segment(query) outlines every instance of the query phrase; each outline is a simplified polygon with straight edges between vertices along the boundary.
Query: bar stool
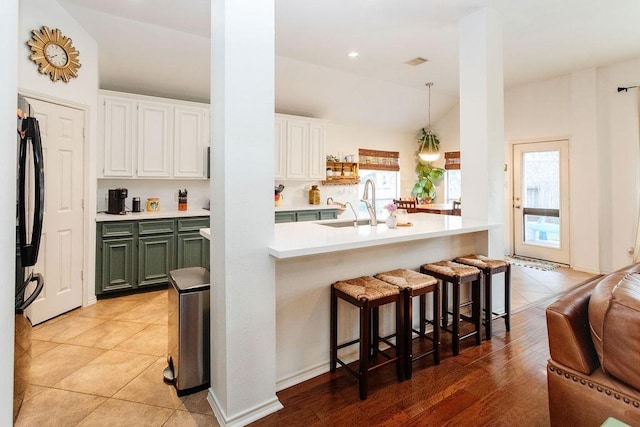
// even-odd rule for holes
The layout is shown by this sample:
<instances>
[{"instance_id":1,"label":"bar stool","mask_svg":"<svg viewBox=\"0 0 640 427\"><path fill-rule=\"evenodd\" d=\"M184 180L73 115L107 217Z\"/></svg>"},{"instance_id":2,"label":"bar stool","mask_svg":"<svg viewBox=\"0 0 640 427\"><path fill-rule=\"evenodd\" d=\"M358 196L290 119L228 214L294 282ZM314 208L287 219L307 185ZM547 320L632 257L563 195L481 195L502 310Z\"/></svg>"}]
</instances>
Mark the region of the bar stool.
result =
<instances>
[{"instance_id":1,"label":"bar stool","mask_svg":"<svg viewBox=\"0 0 640 427\"><path fill-rule=\"evenodd\" d=\"M412 375L412 362L432 354L436 365L440 364L440 327L439 323L440 313L440 295L437 278L406 269L397 269L376 274L376 278L398 287L402 292L404 303L404 335L403 339L405 360L405 378L410 379ZM433 342L432 348L417 354L413 354L412 344L413 340L413 332L417 333L419 338L425 338ZM419 330L413 330L412 300L416 296L420 296L420 311ZM433 293L433 320L426 319L426 297L428 293ZM427 323L433 326L433 337L429 338L425 333Z\"/></svg>"},{"instance_id":2,"label":"bar stool","mask_svg":"<svg viewBox=\"0 0 640 427\"><path fill-rule=\"evenodd\" d=\"M360 399L364 401L367 397L368 381L369 372L392 362L396 362L398 381L403 381L404 375L402 329L403 331L403 308L401 294L398 287L389 284L370 276L364 276L357 278L336 282L331 285L330 334L330 371L335 372L338 363L342 366L351 374L358 379ZM337 309L338 297L360 309L360 327L359 338L339 345L337 341ZM382 340L379 335L377 320L379 307L391 303L395 303L396 309L396 345L386 341L391 347L395 347L395 357L379 349L379 344ZM338 349L359 343L359 350L358 373L340 359L337 354ZM385 356L383 361L376 361L379 355Z\"/></svg>"},{"instance_id":3,"label":"bar stool","mask_svg":"<svg viewBox=\"0 0 640 427\"><path fill-rule=\"evenodd\" d=\"M479 269L469 266L450 261L442 261L438 262L425 264L421 266L421 272L425 274L429 274L442 282L442 325L443 329L452 334L452 348L454 356L459 354L459 345L461 340L475 336L477 345L481 344L480 291L480 277L481 273ZM472 296L471 300L472 310L471 316L465 316L460 314L460 285L464 283L471 283ZM460 336L460 321L461 319L474 324L474 330L466 334ZM453 303L452 312L448 312L448 283L452 283L453 293ZM448 314L453 314L452 324L452 328L448 330Z\"/></svg>"},{"instance_id":4,"label":"bar stool","mask_svg":"<svg viewBox=\"0 0 640 427\"><path fill-rule=\"evenodd\" d=\"M482 255L472 254L456 258L455 261L466 265L473 266L482 270L484 278L484 290L485 294L484 303L485 318L484 320L486 339L490 341L492 334L492 321L499 318L504 318L505 322L506 331L510 331L510 265L507 261L496 259L492 259ZM504 292L505 298L505 313L497 313L493 312L492 297L492 275L505 272Z\"/></svg>"}]
</instances>

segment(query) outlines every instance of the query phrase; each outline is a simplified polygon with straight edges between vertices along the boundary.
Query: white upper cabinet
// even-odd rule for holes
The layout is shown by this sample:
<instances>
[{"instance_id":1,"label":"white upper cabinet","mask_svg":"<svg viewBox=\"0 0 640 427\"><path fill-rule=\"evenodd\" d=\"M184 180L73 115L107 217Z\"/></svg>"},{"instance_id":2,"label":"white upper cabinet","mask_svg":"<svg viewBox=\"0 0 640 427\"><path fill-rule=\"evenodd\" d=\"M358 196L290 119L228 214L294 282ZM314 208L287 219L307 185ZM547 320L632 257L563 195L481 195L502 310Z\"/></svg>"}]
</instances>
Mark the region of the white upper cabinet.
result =
<instances>
[{"instance_id":1,"label":"white upper cabinet","mask_svg":"<svg viewBox=\"0 0 640 427\"><path fill-rule=\"evenodd\" d=\"M309 179L325 179L326 175L325 137L325 125L313 122L311 122L309 130Z\"/></svg>"},{"instance_id":2,"label":"white upper cabinet","mask_svg":"<svg viewBox=\"0 0 640 427\"><path fill-rule=\"evenodd\" d=\"M276 140L275 145L276 167L276 179L308 180L325 179L325 123L320 120L294 116L276 115ZM286 135L282 135L282 129L286 130ZM285 166L283 172L282 167L283 162Z\"/></svg>"},{"instance_id":3,"label":"white upper cabinet","mask_svg":"<svg viewBox=\"0 0 640 427\"><path fill-rule=\"evenodd\" d=\"M171 173L171 151L173 139L171 118L172 106L155 102L143 101L138 102L137 127L138 159L137 177L156 177L160 178L169 177Z\"/></svg>"},{"instance_id":4,"label":"white upper cabinet","mask_svg":"<svg viewBox=\"0 0 640 427\"><path fill-rule=\"evenodd\" d=\"M103 150L102 176L107 177L132 177L134 172L133 167L134 116L135 104L133 100L116 97L104 96L100 98L99 107L101 119L99 125L99 132L101 139Z\"/></svg>"},{"instance_id":5,"label":"white upper cabinet","mask_svg":"<svg viewBox=\"0 0 640 427\"><path fill-rule=\"evenodd\" d=\"M286 139L287 131L286 127L287 123L286 119L276 116L274 128L274 151L275 157L274 170L275 179L286 179L286 147L287 141Z\"/></svg>"},{"instance_id":6,"label":"white upper cabinet","mask_svg":"<svg viewBox=\"0 0 640 427\"><path fill-rule=\"evenodd\" d=\"M174 110L174 168L173 173L174 177L183 178L200 178L206 175L206 148L209 144L209 110L204 108L176 106Z\"/></svg>"},{"instance_id":7,"label":"white upper cabinet","mask_svg":"<svg viewBox=\"0 0 640 427\"><path fill-rule=\"evenodd\" d=\"M117 177L124 178L174 178L207 179L207 167L206 148L209 144L209 109L207 105L138 95L107 91L100 91L99 114L99 139L103 146L98 151L102 157L101 178Z\"/></svg>"}]
</instances>

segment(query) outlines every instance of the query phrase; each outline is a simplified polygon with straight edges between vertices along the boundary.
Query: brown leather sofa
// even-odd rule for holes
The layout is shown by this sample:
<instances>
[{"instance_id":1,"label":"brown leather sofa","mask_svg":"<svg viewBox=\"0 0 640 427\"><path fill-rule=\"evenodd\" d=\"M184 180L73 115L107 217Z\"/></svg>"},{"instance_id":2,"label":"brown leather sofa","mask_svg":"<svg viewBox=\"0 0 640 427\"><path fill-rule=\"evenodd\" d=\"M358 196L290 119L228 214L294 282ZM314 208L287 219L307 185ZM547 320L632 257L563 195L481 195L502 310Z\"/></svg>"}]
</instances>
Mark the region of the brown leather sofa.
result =
<instances>
[{"instance_id":1,"label":"brown leather sofa","mask_svg":"<svg viewBox=\"0 0 640 427\"><path fill-rule=\"evenodd\" d=\"M548 394L551 426L599 426L611 417L633 426L640 426L640 264L636 264L594 280L564 295L548 307L546 311L550 356L547 367Z\"/></svg>"}]
</instances>

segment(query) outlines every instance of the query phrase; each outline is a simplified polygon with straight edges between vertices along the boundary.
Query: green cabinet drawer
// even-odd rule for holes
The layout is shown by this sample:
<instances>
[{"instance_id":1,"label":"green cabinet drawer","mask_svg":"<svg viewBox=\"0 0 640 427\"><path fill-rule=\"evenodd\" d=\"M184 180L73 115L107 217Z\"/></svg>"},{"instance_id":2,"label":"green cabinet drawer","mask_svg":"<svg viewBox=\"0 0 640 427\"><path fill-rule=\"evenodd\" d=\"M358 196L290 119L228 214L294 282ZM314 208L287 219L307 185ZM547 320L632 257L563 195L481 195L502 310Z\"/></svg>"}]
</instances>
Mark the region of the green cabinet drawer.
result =
<instances>
[{"instance_id":1,"label":"green cabinet drawer","mask_svg":"<svg viewBox=\"0 0 640 427\"><path fill-rule=\"evenodd\" d=\"M138 234L142 236L145 235L158 234L169 233L173 233L175 226L175 220L171 219L165 220L159 220L143 221L139 221L138 226Z\"/></svg>"},{"instance_id":2,"label":"green cabinet drawer","mask_svg":"<svg viewBox=\"0 0 640 427\"><path fill-rule=\"evenodd\" d=\"M316 210L312 210L314 211L301 211L297 212L297 221L299 222L304 221L308 221L319 220L320 218L320 212Z\"/></svg>"},{"instance_id":3,"label":"green cabinet drawer","mask_svg":"<svg viewBox=\"0 0 640 427\"><path fill-rule=\"evenodd\" d=\"M297 220L295 211L286 211L282 212L276 212L275 215L275 223L294 222L298 221Z\"/></svg>"},{"instance_id":4,"label":"green cabinet drawer","mask_svg":"<svg viewBox=\"0 0 640 427\"><path fill-rule=\"evenodd\" d=\"M199 217L195 218L180 218L177 220L178 226L178 232L183 232L198 231L202 228L208 228L210 223L209 221L209 217Z\"/></svg>"},{"instance_id":5,"label":"green cabinet drawer","mask_svg":"<svg viewBox=\"0 0 640 427\"><path fill-rule=\"evenodd\" d=\"M106 238L115 237L122 237L133 236L135 226L135 222L129 221L122 221L116 222L102 223L101 227L102 229L101 236ZM100 227L100 224L97 226Z\"/></svg>"},{"instance_id":6,"label":"green cabinet drawer","mask_svg":"<svg viewBox=\"0 0 640 427\"><path fill-rule=\"evenodd\" d=\"M320 219L323 220L333 219L337 219L337 210L332 209L330 210L321 210L320 213Z\"/></svg>"}]
</instances>

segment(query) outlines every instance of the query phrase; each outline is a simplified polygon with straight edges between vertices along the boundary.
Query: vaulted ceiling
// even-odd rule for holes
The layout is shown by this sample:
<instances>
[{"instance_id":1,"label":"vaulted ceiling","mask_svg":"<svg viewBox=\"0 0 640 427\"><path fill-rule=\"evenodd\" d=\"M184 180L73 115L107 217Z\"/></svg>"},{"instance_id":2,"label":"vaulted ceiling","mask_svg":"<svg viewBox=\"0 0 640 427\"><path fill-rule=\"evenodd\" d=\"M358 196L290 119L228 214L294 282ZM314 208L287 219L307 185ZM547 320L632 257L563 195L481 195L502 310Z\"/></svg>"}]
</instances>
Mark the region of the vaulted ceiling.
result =
<instances>
[{"instance_id":1,"label":"vaulted ceiling","mask_svg":"<svg viewBox=\"0 0 640 427\"><path fill-rule=\"evenodd\" d=\"M456 104L458 95L458 22L461 17L485 7L491 7L501 16L503 24L505 85L509 87L640 56L640 32L638 28L640 2L635 0L348 0L302 1L298 0L276 0L276 107L287 111L321 115L351 114L322 100L323 93L334 98L340 94L316 88L345 85L354 78L380 89L380 99L373 101L374 94L363 95L361 101L352 93L353 111L381 102L393 92L407 102L397 113L404 115L388 126L408 129L424 126L426 95L425 82L433 82L432 114L435 118ZM100 82L103 88L207 102L209 98L210 0L58 0L69 12L98 41ZM295 97L287 87L286 73L297 73ZM416 57L429 59L425 64L410 67L405 62ZM360 53L356 59L347 58L347 53L354 50Z\"/></svg>"}]
</instances>

